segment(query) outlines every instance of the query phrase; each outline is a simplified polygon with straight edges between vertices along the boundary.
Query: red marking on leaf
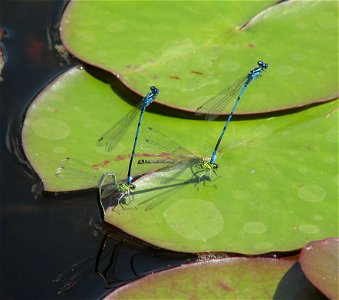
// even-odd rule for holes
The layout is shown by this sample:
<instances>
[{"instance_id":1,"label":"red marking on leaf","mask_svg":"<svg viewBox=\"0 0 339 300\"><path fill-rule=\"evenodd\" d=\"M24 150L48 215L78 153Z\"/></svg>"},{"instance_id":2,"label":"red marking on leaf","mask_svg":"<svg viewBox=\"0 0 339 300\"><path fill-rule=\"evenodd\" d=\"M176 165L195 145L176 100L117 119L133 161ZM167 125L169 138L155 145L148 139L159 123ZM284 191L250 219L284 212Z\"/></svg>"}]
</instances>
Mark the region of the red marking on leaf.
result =
<instances>
[{"instance_id":1,"label":"red marking on leaf","mask_svg":"<svg viewBox=\"0 0 339 300\"><path fill-rule=\"evenodd\" d=\"M108 163L109 165L111 161L109 160L104 160L103 163L104 166L108 165Z\"/></svg>"},{"instance_id":2,"label":"red marking on leaf","mask_svg":"<svg viewBox=\"0 0 339 300\"><path fill-rule=\"evenodd\" d=\"M143 153L139 156L148 157L154 157L169 158L172 156L170 153L162 152L157 154L145 153Z\"/></svg>"},{"instance_id":3,"label":"red marking on leaf","mask_svg":"<svg viewBox=\"0 0 339 300\"><path fill-rule=\"evenodd\" d=\"M222 281L218 281L218 286L220 287L227 292L235 291L234 290L234 289L230 287L223 282Z\"/></svg>"},{"instance_id":4,"label":"red marking on leaf","mask_svg":"<svg viewBox=\"0 0 339 300\"><path fill-rule=\"evenodd\" d=\"M163 152L158 155L161 157L171 157L171 153Z\"/></svg>"},{"instance_id":5,"label":"red marking on leaf","mask_svg":"<svg viewBox=\"0 0 339 300\"><path fill-rule=\"evenodd\" d=\"M171 153L163 152L156 154L144 152L145 153L135 153L135 157L154 157L167 158L167 159L172 157ZM114 161L119 161L124 160L131 157L131 154L127 154L129 155L119 155L115 157ZM106 160L101 164L97 164L93 165L94 168L107 165L112 162L108 160Z\"/></svg>"},{"instance_id":6,"label":"red marking on leaf","mask_svg":"<svg viewBox=\"0 0 339 300\"><path fill-rule=\"evenodd\" d=\"M180 80L180 77L176 76L169 76L171 79Z\"/></svg>"},{"instance_id":7,"label":"red marking on leaf","mask_svg":"<svg viewBox=\"0 0 339 300\"><path fill-rule=\"evenodd\" d=\"M199 71L196 71L192 70L191 73L199 75L203 75L203 73Z\"/></svg>"},{"instance_id":8,"label":"red marking on leaf","mask_svg":"<svg viewBox=\"0 0 339 300\"><path fill-rule=\"evenodd\" d=\"M109 160L105 160L100 163L93 164L92 167L97 170L99 170L99 169L104 167L110 164L112 162Z\"/></svg>"},{"instance_id":9,"label":"red marking on leaf","mask_svg":"<svg viewBox=\"0 0 339 300\"><path fill-rule=\"evenodd\" d=\"M248 46L250 48L254 48L256 46L252 43L249 43Z\"/></svg>"},{"instance_id":10,"label":"red marking on leaf","mask_svg":"<svg viewBox=\"0 0 339 300\"><path fill-rule=\"evenodd\" d=\"M146 157L154 157L154 155L153 154L145 153L141 156Z\"/></svg>"},{"instance_id":11,"label":"red marking on leaf","mask_svg":"<svg viewBox=\"0 0 339 300\"><path fill-rule=\"evenodd\" d=\"M119 161L124 160L126 159L126 155L118 155L117 157L116 155L115 161Z\"/></svg>"}]
</instances>

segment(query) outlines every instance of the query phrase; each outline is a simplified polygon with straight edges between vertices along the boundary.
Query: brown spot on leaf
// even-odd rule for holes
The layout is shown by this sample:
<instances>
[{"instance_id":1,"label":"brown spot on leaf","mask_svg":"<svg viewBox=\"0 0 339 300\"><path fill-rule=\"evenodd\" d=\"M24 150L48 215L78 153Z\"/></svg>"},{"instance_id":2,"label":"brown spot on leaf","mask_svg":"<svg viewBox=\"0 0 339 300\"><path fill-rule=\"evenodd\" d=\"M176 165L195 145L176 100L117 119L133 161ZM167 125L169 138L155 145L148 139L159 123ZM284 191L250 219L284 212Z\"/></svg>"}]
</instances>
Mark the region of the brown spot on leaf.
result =
<instances>
[{"instance_id":1,"label":"brown spot on leaf","mask_svg":"<svg viewBox=\"0 0 339 300\"><path fill-rule=\"evenodd\" d=\"M218 281L218 286L222 288L224 291L229 292L234 291L234 289L228 286L228 285L221 281Z\"/></svg>"},{"instance_id":2,"label":"brown spot on leaf","mask_svg":"<svg viewBox=\"0 0 339 300\"><path fill-rule=\"evenodd\" d=\"M93 164L92 167L97 170L99 170L101 168L106 166L110 164L112 162L109 160L105 160L100 163Z\"/></svg>"},{"instance_id":3,"label":"brown spot on leaf","mask_svg":"<svg viewBox=\"0 0 339 300\"><path fill-rule=\"evenodd\" d=\"M126 155L118 155L117 157L116 155L115 161L119 161L124 160L126 159Z\"/></svg>"}]
</instances>

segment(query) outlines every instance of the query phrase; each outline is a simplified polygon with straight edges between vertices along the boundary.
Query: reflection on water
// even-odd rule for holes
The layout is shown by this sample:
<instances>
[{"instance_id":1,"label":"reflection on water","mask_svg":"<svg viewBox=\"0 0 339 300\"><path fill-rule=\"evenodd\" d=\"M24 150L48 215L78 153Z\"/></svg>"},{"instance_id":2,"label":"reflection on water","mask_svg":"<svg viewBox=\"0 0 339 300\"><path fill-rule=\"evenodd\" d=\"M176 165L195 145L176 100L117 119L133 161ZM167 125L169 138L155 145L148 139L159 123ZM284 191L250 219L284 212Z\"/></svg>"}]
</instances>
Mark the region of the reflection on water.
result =
<instances>
[{"instance_id":1,"label":"reflection on water","mask_svg":"<svg viewBox=\"0 0 339 300\"><path fill-rule=\"evenodd\" d=\"M110 225L105 223L103 227L97 227L103 233L101 243L96 255L87 257L72 265L57 275L53 282L58 283L59 289L58 294L66 294L72 289L79 285L84 283L91 273L95 272L105 282L105 288L109 289L116 288L124 284L156 271L176 266L196 260L196 256L192 254L178 253L157 248L138 240L118 231Z\"/></svg>"}]
</instances>

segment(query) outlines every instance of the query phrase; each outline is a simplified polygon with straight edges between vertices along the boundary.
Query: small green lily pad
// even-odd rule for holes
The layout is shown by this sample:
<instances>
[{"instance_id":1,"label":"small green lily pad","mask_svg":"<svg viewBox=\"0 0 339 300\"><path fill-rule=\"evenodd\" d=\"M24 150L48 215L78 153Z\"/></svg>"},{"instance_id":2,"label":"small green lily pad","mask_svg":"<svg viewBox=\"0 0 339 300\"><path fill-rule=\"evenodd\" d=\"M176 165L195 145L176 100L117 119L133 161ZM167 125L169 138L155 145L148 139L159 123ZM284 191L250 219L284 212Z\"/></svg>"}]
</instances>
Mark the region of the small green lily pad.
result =
<instances>
[{"instance_id":1,"label":"small green lily pad","mask_svg":"<svg viewBox=\"0 0 339 300\"><path fill-rule=\"evenodd\" d=\"M274 1L215 1L211 2L171 1L72 1L67 7L61 23L61 32L63 43L70 52L82 60L116 74L126 86L144 96L145 86L153 84L161 90L158 100L163 104L188 110L195 109L206 100L230 85L240 77L244 76L255 66L258 60L263 60L269 64L269 68L262 78L251 85L236 113L245 114L282 110L294 107L298 107L335 98L338 94L337 83L338 60L337 55L337 31L338 3L334 1L288 1L278 4Z\"/></svg>"},{"instance_id":2,"label":"small green lily pad","mask_svg":"<svg viewBox=\"0 0 339 300\"><path fill-rule=\"evenodd\" d=\"M193 173L188 169L179 174L174 170L170 172L154 172L135 181L137 188L131 205L107 211L106 221L133 235L158 246L184 252L225 251L247 253L251 254L275 251L285 251L303 247L309 241L335 235L338 227L337 213L337 102L332 102L290 115L238 122L232 120L223 141L216 161L220 166L217 177L212 175L213 182L190 182ZM96 79L83 70L75 68L64 74L44 90L33 103L27 112L23 130L24 150L31 164L43 180L46 190L53 191L71 190L94 187L93 180L86 181L86 177L63 180L55 176L55 170L63 158L68 157L82 161L99 171L115 171L119 179L126 179L129 159L136 127L129 129L120 144L110 153L96 146L96 142L103 132L132 108L113 92L111 86ZM157 115L146 111L142 126L143 130L152 126L192 152L206 157L210 156L224 123L220 121L187 120ZM149 153L143 147L144 131L141 131L136 159L149 158ZM134 164L132 176L143 173L141 168ZM149 87L145 87L146 94Z\"/></svg>"},{"instance_id":3,"label":"small green lily pad","mask_svg":"<svg viewBox=\"0 0 339 300\"><path fill-rule=\"evenodd\" d=\"M220 260L211 260L182 266L150 275L119 288L106 297L107 300L112 299L273 299L276 292L282 279L295 262L291 260L260 258L228 258ZM287 298L289 294L284 294Z\"/></svg>"},{"instance_id":4,"label":"small green lily pad","mask_svg":"<svg viewBox=\"0 0 339 300\"><path fill-rule=\"evenodd\" d=\"M339 238L328 238L328 239L317 241L312 241L302 249L300 256L300 262L302 269L309 280L330 299L339 299L339 282L338 284L339 276Z\"/></svg>"}]
</instances>

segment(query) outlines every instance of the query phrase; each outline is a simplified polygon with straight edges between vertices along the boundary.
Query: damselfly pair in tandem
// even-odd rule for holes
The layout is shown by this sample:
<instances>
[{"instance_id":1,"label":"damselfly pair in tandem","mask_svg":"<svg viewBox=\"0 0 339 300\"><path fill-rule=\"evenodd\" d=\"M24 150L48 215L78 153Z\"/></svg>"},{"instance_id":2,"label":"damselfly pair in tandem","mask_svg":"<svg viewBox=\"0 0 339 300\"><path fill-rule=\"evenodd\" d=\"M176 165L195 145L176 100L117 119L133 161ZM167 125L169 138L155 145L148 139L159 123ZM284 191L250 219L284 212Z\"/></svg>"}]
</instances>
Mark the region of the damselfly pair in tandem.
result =
<instances>
[{"instance_id":1,"label":"damselfly pair in tandem","mask_svg":"<svg viewBox=\"0 0 339 300\"><path fill-rule=\"evenodd\" d=\"M219 166L215 163L219 147L236 108L242 96L249 85L252 81L260 77L264 70L269 67L266 63L259 61L257 67L253 69L245 76L238 80L232 85L207 101L196 109L196 115L206 114L206 119L213 119L214 116L223 112L231 101L234 95L239 94L228 117L219 137L210 159L206 160L199 156L193 154L185 148L179 145L172 139L167 137L154 128L146 128L144 143L150 145L156 145L158 149L165 148L169 140L172 146L166 149L171 155L171 159L157 159L153 160L145 159L139 159L138 165L155 165L152 171L161 165L162 172L169 170L181 170L190 168L192 172L192 178L197 177L197 186L204 179L211 180L212 174L217 175L216 171ZM105 146L108 151L112 150L120 140L126 130L135 118L140 109L140 115L135 136L127 174L127 180L120 183L117 183L114 173L107 173L95 175L98 184L98 188L100 199L104 198L112 190L119 193L120 197L117 203L121 205L121 199L128 198L129 202L134 199L132 191L136 190L136 186L131 175L132 171L132 167L143 116L146 109L153 101L160 91L156 88L151 86L151 92L145 96L139 105L134 108L125 116L107 131L98 141L98 146ZM57 173L61 177L68 173L70 168L66 165L75 165L70 158L63 161ZM107 178L111 178L112 183L107 186L114 186L107 189L106 184Z\"/></svg>"}]
</instances>

